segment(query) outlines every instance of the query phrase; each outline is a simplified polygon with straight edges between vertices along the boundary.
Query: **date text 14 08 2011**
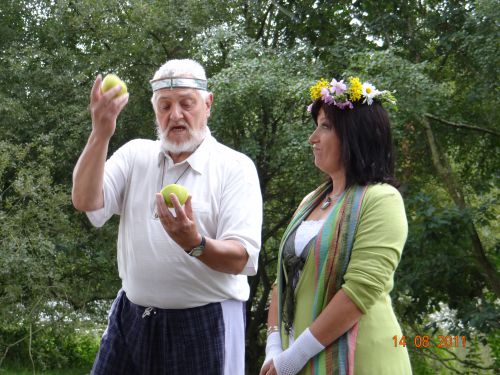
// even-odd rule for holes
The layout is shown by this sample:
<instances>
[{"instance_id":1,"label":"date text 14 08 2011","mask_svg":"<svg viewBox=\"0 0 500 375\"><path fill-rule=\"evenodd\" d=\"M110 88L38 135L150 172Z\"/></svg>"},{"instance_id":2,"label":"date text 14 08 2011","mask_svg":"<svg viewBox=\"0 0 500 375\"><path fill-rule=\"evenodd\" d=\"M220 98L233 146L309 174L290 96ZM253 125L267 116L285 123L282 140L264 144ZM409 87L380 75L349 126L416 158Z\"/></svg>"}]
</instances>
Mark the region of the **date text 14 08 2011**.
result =
<instances>
[{"instance_id":1,"label":"date text 14 08 2011","mask_svg":"<svg viewBox=\"0 0 500 375\"><path fill-rule=\"evenodd\" d=\"M427 335L417 335L413 337L400 336L393 336L394 347L400 346L404 346L413 344L415 347L420 348L422 347L427 348L432 346L439 348L462 347L466 348L466 336L460 336L438 335L437 338L432 338Z\"/></svg>"}]
</instances>

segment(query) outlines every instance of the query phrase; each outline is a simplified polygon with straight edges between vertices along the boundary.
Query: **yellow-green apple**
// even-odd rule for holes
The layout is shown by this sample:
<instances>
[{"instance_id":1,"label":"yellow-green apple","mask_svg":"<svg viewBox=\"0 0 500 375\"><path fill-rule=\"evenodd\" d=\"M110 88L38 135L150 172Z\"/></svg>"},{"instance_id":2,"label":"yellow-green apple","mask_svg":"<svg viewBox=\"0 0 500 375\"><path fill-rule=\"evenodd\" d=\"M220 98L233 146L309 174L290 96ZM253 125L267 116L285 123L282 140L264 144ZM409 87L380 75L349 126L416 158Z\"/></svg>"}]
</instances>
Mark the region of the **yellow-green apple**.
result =
<instances>
[{"instance_id":1,"label":"yellow-green apple","mask_svg":"<svg viewBox=\"0 0 500 375\"><path fill-rule=\"evenodd\" d=\"M104 93L111 89L117 85L120 84L121 88L120 92L115 95L115 98L124 94L127 92L127 87L126 85L117 75L113 74L109 74L104 77L104 78L101 85L101 92Z\"/></svg>"},{"instance_id":2,"label":"yellow-green apple","mask_svg":"<svg viewBox=\"0 0 500 375\"><path fill-rule=\"evenodd\" d=\"M189 195L188 191L187 190L184 186L177 184L169 184L162 188L161 193L163 196L168 207L172 208L173 207L174 207L173 203L170 198L170 194L172 194L172 193L176 195L181 205L183 205L186 201Z\"/></svg>"}]
</instances>

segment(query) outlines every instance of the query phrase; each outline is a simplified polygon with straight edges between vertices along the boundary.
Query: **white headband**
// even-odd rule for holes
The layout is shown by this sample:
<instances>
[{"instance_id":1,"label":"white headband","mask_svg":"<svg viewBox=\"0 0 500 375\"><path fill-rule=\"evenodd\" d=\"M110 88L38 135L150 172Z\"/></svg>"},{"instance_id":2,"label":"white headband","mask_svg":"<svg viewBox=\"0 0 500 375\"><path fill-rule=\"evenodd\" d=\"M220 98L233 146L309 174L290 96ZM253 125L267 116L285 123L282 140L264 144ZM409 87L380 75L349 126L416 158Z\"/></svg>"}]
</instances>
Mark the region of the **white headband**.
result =
<instances>
[{"instance_id":1,"label":"white headband","mask_svg":"<svg viewBox=\"0 0 500 375\"><path fill-rule=\"evenodd\" d=\"M152 80L150 82L153 92L161 89L170 88L170 89L179 87L184 88L190 88L207 91L207 81L205 80L192 78L178 77L165 77Z\"/></svg>"}]
</instances>

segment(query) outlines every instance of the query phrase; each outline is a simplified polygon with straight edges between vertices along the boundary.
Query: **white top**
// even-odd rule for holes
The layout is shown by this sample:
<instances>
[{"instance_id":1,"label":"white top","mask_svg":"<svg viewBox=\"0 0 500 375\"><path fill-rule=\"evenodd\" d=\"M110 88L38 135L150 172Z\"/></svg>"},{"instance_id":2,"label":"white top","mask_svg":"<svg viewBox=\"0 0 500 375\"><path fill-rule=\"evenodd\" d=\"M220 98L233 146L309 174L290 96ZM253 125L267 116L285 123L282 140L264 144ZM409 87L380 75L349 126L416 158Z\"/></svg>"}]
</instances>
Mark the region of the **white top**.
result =
<instances>
[{"instance_id":1,"label":"white top","mask_svg":"<svg viewBox=\"0 0 500 375\"><path fill-rule=\"evenodd\" d=\"M104 178L104 208L87 213L92 225L100 227L114 214L120 215L120 221L117 246L117 255L119 275L122 280L122 286L130 300L138 305L180 309L194 307L230 299L245 301L249 298L249 287L246 275L254 275L257 270L261 237L262 211L262 198L256 168L248 157L217 142L212 136L208 135L196 151L184 161L175 165L170 157L161 151L159 141L139 139L130 141L117 150L106 163ZM213 270L197 259L190 256L168 236L159 220L154 217L155 207L155 194L165 185L175 182L185 170L178 183L186 187L192 197L192 204L198 232L210 238L220 240L236 240L242 243L250 256L241 275L233 275Z\"/></svg>"},{"instance_id":2,"label":"white top","mask_svg":"<svg viewBox=\"0 0 500 375\"><path fill-rule=\"evenodd\" d=\"M295 252L296 256L300 256L311 239L317 235L323 225L325 220L311 220L303 221L298 227L296 231L294 244L295 246ZM291 333L289 336L289 347L293 344L295 340L295 335L294 328L292 325Z\"/></svg>"},{"instance_id":3,"label":"white top","mask_svg":"<svg viewBox=\"0 0 500 375\"><path fill-rule=\"evenodd\" d=\"M308 220L302 222L297 229L295 237L295 250L296 256L300 256L306 246L313 237L317 235L323 224L325 220Z\"/></svg>"}]
</instances>

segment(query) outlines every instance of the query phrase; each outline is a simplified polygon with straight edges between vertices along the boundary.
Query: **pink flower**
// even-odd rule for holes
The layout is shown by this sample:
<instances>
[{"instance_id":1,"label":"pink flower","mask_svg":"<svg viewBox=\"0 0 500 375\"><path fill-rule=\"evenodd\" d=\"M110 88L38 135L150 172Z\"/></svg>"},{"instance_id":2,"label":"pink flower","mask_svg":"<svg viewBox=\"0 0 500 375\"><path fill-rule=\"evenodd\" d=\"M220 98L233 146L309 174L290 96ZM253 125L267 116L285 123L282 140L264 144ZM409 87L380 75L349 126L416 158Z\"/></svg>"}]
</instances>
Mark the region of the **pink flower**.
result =
<instances>
[{"instance_id":1,"label":"pink flower","mask_svg":"<svg viewBox=\"0 0 500 375\"><path fill-rule=\"evenodd\" d=\"M331 87L330 90L332 94L336 95L340 95L344 93L346 91L347 87L343 80L339 81L335 80L337 79L332 79L331 84L330 82Z\"/></svg>"},{"instance_id":2,"label":"pink flower","mask_svg":"<svg viewBox=\"0 0 500 375\"><path fill-rule=\"evenodd\" d=\"M347 100L343 102L336 102L335 104L338 108L343 109L347 108L345 107L350 107L348 108L353 109L353 103L348 100Z\"/></svg>"},{"instance_id":3,"label":"pink flower","mask_svg":"<svg viewBox=\"0 0 500 375\"><path fill-rule=\"evenodd\" d=\"M323 99L326 104L333 104L331 103L335 104L335 102L333 96L327 95L329 96L324 97L324 99Z\"/></svg>"},{"instance_id":4,"label":"pink flower","mask_svg":"<svg viewBox=\"0 0 500 375\"><path fill-rule=\"evenodd\" d=\"M333 98L330 94L329 90L326 88L322 88L321 90L322 100L327 104L329 104L333 102Z\"/></svg>"}]
</instances>

